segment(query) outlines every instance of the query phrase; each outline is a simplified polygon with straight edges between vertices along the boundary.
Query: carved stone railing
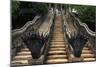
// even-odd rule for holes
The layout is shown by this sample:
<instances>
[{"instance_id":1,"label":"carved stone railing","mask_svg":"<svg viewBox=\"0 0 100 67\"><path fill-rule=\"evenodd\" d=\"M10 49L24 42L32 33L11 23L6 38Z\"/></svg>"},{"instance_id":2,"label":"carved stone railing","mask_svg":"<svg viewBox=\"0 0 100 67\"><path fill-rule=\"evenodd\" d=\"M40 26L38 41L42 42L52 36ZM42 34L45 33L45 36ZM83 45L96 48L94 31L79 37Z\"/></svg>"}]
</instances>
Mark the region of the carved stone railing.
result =
<instances>
[{"instance_id":1,"label":"carved stone railing","mask_svg":"<svg viewBox=\"0 0 100 67\"><path fill-rule=\"evenodd\" d=\"M11 34L12 34L11 40L12 38L11 47L11 59L15 56L17 52L19 52L21 48L25 47L25 46L20 36L24 33L29 30L30 26L32 30L33 29L34 32L34 27L35 23L37 23L40 17L41 16L35 16L35 17L32 21L28 21L22 28L13 30Z\"/></svg>"},{"instance_id":2,"label":"carved stone railing","mask_svg":"<svg viewBox=\"0 0 100 67\"><path fill-rule=\"evenodd\" d=\"M69 39L71 38L70 34L69 25L67 24L67 20L64 13L64 10L60 11L62 12L62 16L63 28L64 35L64 39L66 46L66 52L68 56L68 62L70 62L71 53L72 53L70 46Z\"/></svg>"},{"instance_id":3,"label":"carved stone railing","mask_svg":"<svg viewBox=\"0 0 100 67\"><path fill-rule=\"evenodd\" d=\"M76 25L83 34L84 36L85 34L88 38L88 45L94 53L96 53L95 49L96 51L96 45L95 41L96 37L96 33L89 29L89 28L86 24L81 22L75 15L69 12L67 12L67 16L66 14L67 20L69 20L70 18L71 22L72 22L76 24ZM70 31L67 23L65 22L69 22L67 21L64 22L66 26L66 32L68 37L72 37L70 35ZM65 20L66 20L66 19L65 18Z\"/></svg>"},{"instance_id":4,"label":"carved stone railing","mask_svg":"<svg viewBox=\"0 0 100 67\"><path fill-rule=\"evenodd\" d=\"M45 62L48 50L50 43L50 42L52 35L51 35L53 31L54 23L54 14L50 13L49 12L47 19L46 17L47 21L47 22L44 21L43 27L46 22L47 23L50 25L48 26L49 28L47 32L42 30L42 31L39 32L42 32L42 33L44 37L47 36L48 36L48 39L46 43L45 41L45 43L41 49L42 49L41 52L42 53L40 57L40 58L33 62L33 64L43 64ZM38 28L38 33L39 31L39 30ZM40 28L41 28L41 27L40 26ZM45 28L43 28L43 29L44 29ZM45 34L44 35L44 33L45 33ZM40 35L41 35L41 34L40 33Z\"/></svg>"},{"instance_id":5,"label":"carved stone railing","mask_svg":"<svg viewBox=\"0 0 100 67\"><path fill-rule=\"evenodd\" d=\"M96 39L95 34L96 36L95 32L91 31L88 26L84 23L83 23L76 17L71 13L67 12L67 15L64 15L63 9L62 11L63 25L64 30L65 32L64 31L65 35L65 39L68 40L70 39L68 38L71 38L70 32L71 32L69 28L69 25L66 23L70 21L68 21L70 18L71 21L70 22L76 23L76 25L79 29L79 31L80 29L83 34L84 35L85 35L89 38L88 41L87 46L90 47L94 54L96 54L96 48L95 37ZM67 45L68 43L68 49L66 50L68 53L69 61L70 63L70 56L72 53L71 54L72 50L71 52L72 48L70 47L70 43L69 43L66 41L65 41Z\"/></svg>"},{"instance_id":6,"label":"carved stone railing","mask_svg":"<svg viewBox=\"0 0 100 67\"><path fill-rule=\"evenodd\" d=\"M70 36L71 38L68 25L66 22L66 19L64 14L64 10L61 9L62 24L63 26L64 40L66 45L65 44L66 48L66 53L68 56L68 61L69 63L70 54L70 50L69 52L70 48L69 45L70 47L70 45L68 41L69 39ZM68 34L69 34L69 35L68 36Z\"/></svg>"},{"instance_id":7,"label":"carved stone railing","mask_svg":"<svg viewBox=\"0 0 100 67\"><path fill-rule=\"evenodd\" d=\"M12 36L16 36L15 35L23 33L29 26L35 23L38 18L40 18L40 16L35 16L35 17L32 21L28 21L24 26L19 29L16 29L12 31Z\"/></svg>"},{"instance_id":8,"label":"carved stone railing","mask_svg":"<svg viewBox=\"0 0 100 67\"><path fill-rule=\"evenodd\" d=\"M30 23L26 23L26 25L23 26L21 29L17 29L17 30L15 30L12 32L13 35L12 35L12 52L11 52L12 54L10 55L15 56L17 52L20 51L20 49L26 47L23 41L22 41L21 37L20 37L22 34L25 33L26 31L30 31L30 29L33 29L35 32L40 32L37 30L42 27L41 26L44 23L44 21L42 23L39 27L37 27L38 29L36 29L34 30L34 28L31 28L31 27L35 27L34 25L36 24L36 27L39 23L37 23L37 20L41 17L37 16L32 21L29 21ZM54 14L51 13L48 13L46 16L46 17L44 17L45 19L48 19L47 23L49 23L50 26L50 28L48 29L49 30L49 33L47 32L45 34L48 35L48 37L49 39L47 40L47 42L42 46L40 54L41 53L41 56L38 59L33 59L33 60L31 59L29 61L30 66L31 64L43 64L45 60L45 58L47 54L47 52L50 44L50 41L51 39L50 38L51 38L51 34L53 30L54 23L53 22L54 22ZM48 17L49 14L51 15ZM16 66L19 66L20 64ZM42 19L43 20L43 18ZM33 21L33 23L32 22ZM44 32L43 33L44 33ZM44 35L45 36L45 35ZM32 62L31 62L32 61ZM16 64L15 64L16 65Z\"/></svg>"},{"instance_id":9,"label":"carved stone railing","mask_svg":"<svg viewBox=\"0 0 100 67\"><path fill-rule=\"evenodd\" d=\"M96 54L96 41L95 43L96 39L96 33L89 29L89 27L87 26L88 25L80 21L80 19L76 17L73 13L70 13L72 17L76 22L77 23L79 24L79 27L82 32L83 34L84 32L84 35L88 36L89 40L88 38L88 43L87 43L89 47L90 47L94 54Z\"/></svg>"},{"instance_id":10,"label":"carved stone railing","mask_svg":"<svg viewBox=\"0 0 100 67\"><path fill-rule=\"evenodd\" d=\"M89 34L92 36L96 36L96 33L89 29L89 28L86 23L80 22L82 21L78 18L72 13L70 13L80 25L81 26L83 26L86 30L88 33Z\"/></svg>"}]
</instances>

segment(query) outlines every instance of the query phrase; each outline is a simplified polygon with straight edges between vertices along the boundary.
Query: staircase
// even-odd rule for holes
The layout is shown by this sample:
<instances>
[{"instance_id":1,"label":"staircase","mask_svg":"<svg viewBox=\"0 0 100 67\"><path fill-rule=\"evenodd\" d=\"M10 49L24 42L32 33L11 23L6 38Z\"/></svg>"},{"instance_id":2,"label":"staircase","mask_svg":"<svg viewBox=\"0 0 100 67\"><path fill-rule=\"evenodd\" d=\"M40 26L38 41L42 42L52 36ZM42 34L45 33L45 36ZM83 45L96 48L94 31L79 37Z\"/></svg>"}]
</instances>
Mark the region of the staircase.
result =
<instances>
[{"instance_id":1,"label":"staircase","mask_svg":"<svg viewBox=\"0 0 100 67\"><path fill-rule=\"evenodd\" d=\"M28 60L30 60L32 58L31 53L28 48L25 48L21 49L21 51L17 53L18 54L14 57L12 62L10 62L14 65L28 65L29 64Z\"/></svg>"},{"instance_id":2,"label":"staircase","mask_svg":"<svg viewBox=\"0 0 100 67\"><path fill-rule=\"evenodd\" d=\"M90 48L85 46L82 51L81 57L83 57L83 61L86 62L90 61L88 62L92 61L95 61L96 60L95 55L91 50Z\"/></svg>"},{"instance_id":3,"label":"staircase","mask_svg":"<svg viewBox=\"0 0 100 67\"><path fill-rule=\"evenodd\" d=\"M45 63L48 64L54 64L63 63L70 62L69 56L71 59L72 58L74 57L72 54L68 55L67 51L68 47L69 46L65 43L64 38L64 33L62 28L62 24L61 15L57 15L55 18L55 21L54 30L52 34L52 37L48 51L46 58L45 56L46 60ZM28 48L24 48L22 49L21 50L21 51L17 53L17 55L13 57L12 61L11 62L12 65L30 65L30 64L29 60L32 59L31 53ZM92 51L88 46L85 46L82 51L81 58L83 59L80 61L86 62L95 61L96 60L95 55ZM75 60L73 61L72 59L71 62L77 62Z\"/></svg>"},{"instance_id":4,"label":"staircase","mask_svg":"<svg viewBox=\"0 0 100 67\"><path fill-rule=\"evenodd\" d=\"M70 57L69 63L70 62L89 62L97 60L96 59L95 55L91 49L87 46L85 46L82 51L82 53L80 58L76 58L71 52Z\"/></svg>"},{"instance_id":5,"label":"staircase","mask_svg":"<svg viewBox=\"0 0 100 67\"><path fill-rule=\"evenodd\" d=\"M55 22L54 31L52 37L50 46L48 51L46 63L49 64L63 63L68 62L68 58L67 60L68 57L66 51L66 45L64 41L64 36L62 28L61 16L59 14L57 17L56 15Z\"/></svg>"}]
</instances>

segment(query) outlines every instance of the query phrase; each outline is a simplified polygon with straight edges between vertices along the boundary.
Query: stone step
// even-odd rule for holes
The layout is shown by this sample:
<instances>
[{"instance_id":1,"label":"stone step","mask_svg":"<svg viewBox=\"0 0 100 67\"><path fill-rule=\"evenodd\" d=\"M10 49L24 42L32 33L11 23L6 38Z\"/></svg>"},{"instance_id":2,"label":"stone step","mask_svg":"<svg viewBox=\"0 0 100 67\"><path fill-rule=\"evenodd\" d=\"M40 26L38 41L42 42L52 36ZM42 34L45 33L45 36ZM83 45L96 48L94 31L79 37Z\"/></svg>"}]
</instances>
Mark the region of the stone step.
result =
<instances>
[{"instance_id":1,"label":"stone step","mask_svg":"<svg viewBox=\"0 0 100 67\"><path fill-rule=\"evenodd\" d=\"M58 28L54 28L54 32L57 31L57 32L62 31L64 31L62 29Z\"/></svg>"},{"instance_id":2,"label":"stone step","mask_svg":"<svg viewBox=\"0 0 100 67\"><path fill-rule=\"evenodd\" d=\"M84 46L83 50L89 50L89 48L85 47Z\"/></svg>"},{"instance_id":3,"label":"stone step","mask_svg":"<svg viewBox=\"0 0 100 67\"><path fill-rule=\"evenodd\" d=\"M16 54L19 55L30 55L32 53L29 51L25 52L27 51L22 51Z\"/></svg>"},{"instance_id":4,"label":"stone step","mask_svg":"<svg viewBox=\"0 0 100 67\"><path fill-rule=\"evenodd\" d=\"M88 58L94 58L96 56L93 54L81 54L81 57Z\"/></svg>"},{"instance_id":5,"label":"stone step","mask_svg":"<svg viewBox=\"0 0 100 67\"><path fill-rule=\"evenodd\" d=\"M56 35L54 34L58 35L62 35L63 32L59 31L54 31L53 34Z\"/></svg>"},{"instance_id":6,"label":"stone step","mask_svg":"<svg viewBox=\"0 0 100 67\"><path fill-rule=\"evenodd\" d=\"M59 30L54 30L53 33L59 33L60 34L64 32L60 30Z\"/></svg>"},{"instance_id":7,"label":"stone step","mask_svg":"<svg viewBox=\"0 0 100 67\"><path fill-rule=\"evenodd\" d=\"M50 40L53 42L64 42L64 40Z\"/></svg>"},{"instance_id":8,"label":"stone step","mask_svg":"<svg viewBox=\"0 0 100 67\"><path fill-rule=\"evenodd\" d=\"M58 23L54 25L56 26L54 27L62 27L61 24L60 22L60 24Z\"/></svg>"},{"instance_id":9,"label":"stone step","mask_svg":"<svg viewBox=\"0 0 100 67\"><path fill-rule=\"evenodd\" d=\"M57 39L59 38L64 39L64 35L60 34L56 33L58 34L54 34L53 33L52 38Z\"/></svg>"},{"instance_id":10,"label":"stone step","mask_svg":"<svg viewBox=\"0 0 100 67\"><path fill-rule=\"evenodd\" d=\"M60 38L64 38L64 34L63 36L61 32L61 35L60 33L56 33L51 36L56 38L59 37Z\"/></svg>"},{"instance_id":11,"label":"stone step","mask_svg":"<svg viewBox=\"0 0 100 67\"><path fill-rule=\"evenodd\" d=\"M88 50L82 50L82 54L92 54L92 51Z\"/></svg>"},{"instance_id":12,"label":"stone step","mask_svg":"<svg viewBox=\"0 0 100 67\"><path fill-rule=\"evenodd\" d=\"M57 23L56 25L55 23L55 26L58 25L61 27L61 23Z\"/></svg>"},{"instance_id":13,"label":"stone step","mask_svg":"<svg viewBox=\"0 0 100 67\"><path fill-rule=\"evenodd\" d=\"M57 24L54 28L54 30L58 30L56 29L62 30L62 27L58 25Z\"/></svg>"},{"instance_id":14,"label":"stone step","mask_svg":"<svg viewBox=\"0 0 100 67\"><path fill-rule=\"evenodd\" d=\"M54 28L58 28L62 28L62 25L60 24L55 24ZM56 30L57 29L55 29L55 30Z\"/></svg>"},{"instance_id":15,"label":"stone step","mask_svg":"<svg viewBox=\"0 0 100 67\"><path fill-rule=\"evenodd\" d=\"M63 51L67 49L63 48L59 47L61 48L50 48L49 51L54 51L58 50L61 51L59 50Z\"/></svg>"},{"instance_id":16,"label":"stone step","mask_svg":"<svg viewBox=\"0 0 100 67\"><path fill-rule=\"evenodd\" d=\"M62 34L64 32L58 31L54 31L53 34Z\"/></svg>"},{"instance_id":17,"label":"stone step","mask_svg":"<svg viewBox=\"0 0 100 67\"><path fill-rule=\"evenodd\" d=\"M58 58L62 59L60 58L66 59L67 57L67 55L49 55L47 58L49 59L47 60L52 59L58 59L56 58L60 59Z\"/></svg>"},{"instance_id":18,"label":"stone step","mask_svg":"<svg viewBox=\"0 0 100 67\"><path fill-rule=\"evenodd\" d=\"M52 40L64 40L64 38L62 37L53 37Z\"/></svg>"},{"instance_id":19,"label":"stone step","mask_svg":"<svg viewBox=\"0 0 100 67\"><path fill-rule=\"evenodd\" d=\"M57 36L58 35L63 35L63 32L59 31L55 31L54 30L53 35Z\"/></svg>"},{"instance_id":20,"label":"stone step","mask_svg":"<svg viewBox=\"0 0 100 67\"><path fill-rule=\"evenodd\" d=\"M12 60L27 60L32 59L32 57L24 58L20 57L22 58L15 58Z\"/></svg>"},{"instance_id":21,"label":"stone step","mask_svg":"<svg viewBox=\"0 0 100 67\"><path fill-rule=\"evenodd\" d=\"M56 45L65 44L65 42L64 42L51 42L52 46L53 44L55 45L58 44Z\"/></svg>"},{"instance_id":22,"label":"stone step","mask_svg":"<svg viewBox=\"0 0 100 67\"><path fill-rule=\"evenodd\" d=\"M66 59L49 59L51 60L46 60L48 61L45 63L50 64L62 63L68 62L68 60Z\"/></svg>"},{"instance_id":23,"label":"stone step","mask_svg":"<svg viewBox=\"0 0 100 67\"><path fill-rule=\"evenodd\" d=\"M64 31L56 30L53 32L54 34L57 33L62 34L63 32Z\"/></svg>"},{"instance_id":24,"label":"stone step","mask_svg":"<svg viewBox=\"0 0 100 67\"><path fill-rule=\"evenodd\" d=\"M14 57L15 59L20 58L32 58L32 56L30 55L19 55Z\"/></svg>"},{"instance_id":25,"label":"stone step","mask_svg":"<svg viewBox=\"0 0 100 67\"><path fill-rule=\"evenodd\" d=\"M52 35L54 36L52 37L56 36L54 37L59 37L63 36L61 37L65 36L61 33L56 33Z\"/></svg>"},{"instance_id":26,"label":"stone step","mask_svg":"<svg viewBox=\"0 0 100 67\"><path fill-rule=\"evenodd\" d=\"M93 58L84 58L83 61L86 62L95 61L97 59Z\"/></svg>"},{"instance_id":27,"label":"stone step","mask_svg":"<svg viewBox=\"0 0 100 67\"><path fill-rule=\"evenodd\" d=\"M57 36L58 35L62 35L62 32L53 32L53 35Z\"/></svg>"},{"instance_id":28,"label":"stone step","mask_svg":"<svg viewBox=\"0 0 100 67\"><path fill-rule=\"evenodd\" d=\"M50 47L65 47L65 45L63 44L59 45L55 44L57 45L50 45Z\"/></svg>"},{"instance_id":29,"label":"stone step","mask_svg":"<svg viewBox=\"0 0 100 67\"><path fill-rule=\"evenodd\" d=\"M58 25L57 24L55 28L54 26L54 30L58 30L56 29L62 30L62 27Z\"/></svg>"},{"instance_id":30,"label":"stone step","mask_svg":"<svg viewBox=\"0 0 100 67\"><path fill-rule=\"evenodd\" d=\"M28 64L28 60L15 60L10 63L15 64L17 65L18 64Z\"/></svg>"},{"instance_id":31,"label":"stone step","mask_svg":"<svg viewBox=\"0 0 100 67\"><path fill-rule=\"evenodd\" d=\"M55 23L55 27L62 27L61 23L57 23L56 25Z\"/></svg>"},{"instance_id":32,"label":"stone step","mask_svg":"<svg viewBox=\"0 0 100 67\"><path fill-rule=\"evenodd\" d=\"M58 31L58 30L62 31L62 27L58 28L58 26L54 28L54 31Z\"/></svg>"},{"instance_id":33,"label":"stone step","mask_svg":"<svg viewBox=\"0 0 100 67\"><path fill-rule=\"evenodd\" d=\"M53 56L53 54L55 55L58 54L56 55L61 54L66 54L66 51L49 51L48 54L52 54Z\"/></svg>"},{"instance_id":34,"label":"stone step","mask_svg":"<svg viewBox=\"0 0 100 67\"><path fill-rule=\"evenodd\" d=\"M25 49L21 49L21 51L29 51L29 49L27 48L23 48Z\"/></svg>"}]
</instances>

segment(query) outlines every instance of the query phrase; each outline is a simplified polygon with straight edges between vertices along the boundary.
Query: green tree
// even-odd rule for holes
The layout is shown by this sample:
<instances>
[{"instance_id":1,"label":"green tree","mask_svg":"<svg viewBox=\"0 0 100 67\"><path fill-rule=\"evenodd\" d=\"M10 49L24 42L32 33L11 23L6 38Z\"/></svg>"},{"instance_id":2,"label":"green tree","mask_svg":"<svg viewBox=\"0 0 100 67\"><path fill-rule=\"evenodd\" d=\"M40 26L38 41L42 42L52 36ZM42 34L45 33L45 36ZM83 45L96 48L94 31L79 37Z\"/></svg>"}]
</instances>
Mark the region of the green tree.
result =
<instances>
[{"instance_id":1,"label":"green tree","mask_svg":"<svg viewBox=\"0 0 100 67\"><path fill-rule=\"evenodd\" d=\"M81 19L85 21L95 22L95 19L96 15L95 17L96 13L95 14L96 10L95 6L73 6L73 7L77 12Z\"/></svg>"},{"instance_id":2,"label":"green tree","mask_svg":"<svg viewBox=\"0 0 100 67\"><path fill-rule=\"evenodd\" d=\"M46 3L42 3L30 2L21 2L20 7L20 9L27 9L25 8L30 9L31 9L31 11L35 14L42 14L43 15L48 12L48 5Z\"/></svg>"},{"instance_id":3,"label":"green tree","mask_svg":"<svg viewBox=\"0 0 100 67\"><path fill-rule=\"evenodd\" d=\"M95 27L96 17L96 6L92 6L80 5L71 5L71 9L73 10L74 9L78 15L79 18L85 23L94 31L95 31Z\"/></svg>"},{"instance_id":4,"label":"green tree","mask_svg":"<svg viewBox=\"0 0 100 67\"><path fill-rule=\"evenodd\" d=\"M19 10L20 2L21 1L14 1L12 0L11 3L11 11L12 15L16 15L17 11Z\"/></svg>"}]
</instances>

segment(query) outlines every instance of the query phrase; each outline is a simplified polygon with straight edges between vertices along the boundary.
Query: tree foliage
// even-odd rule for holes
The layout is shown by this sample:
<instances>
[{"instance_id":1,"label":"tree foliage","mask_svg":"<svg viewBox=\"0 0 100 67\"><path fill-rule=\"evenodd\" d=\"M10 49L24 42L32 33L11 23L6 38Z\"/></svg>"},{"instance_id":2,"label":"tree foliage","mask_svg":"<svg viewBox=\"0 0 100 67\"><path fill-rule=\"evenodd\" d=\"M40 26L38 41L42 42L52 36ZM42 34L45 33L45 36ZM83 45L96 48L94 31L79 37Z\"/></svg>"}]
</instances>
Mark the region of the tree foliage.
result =
<instances>
[{"instance_id":1,"label":"tree foliage","mask_svg":"<svg viewBox=\"0 0 100 67\"><path fill-rule=\"evenodd\" d=\"M12 29L20 28L21 27L26 24L26 22L31 20L37 15L41 15L42 16L46 15L47 12L48 14L48 5L45 3L40 3L32 2L18 1L14 1L12 0L11 3L11 7L12 21Z\"/></svg>"},{"instance_id":2,"label":"tree foliage","mask_svg":"<svg viewBox=\"0 0 100 67\"><path fill-rule=\"evenodd\" d=\"M18 14L17 13L17 12L19 9L20 2L18 1L11 1L11 9L12 15Z\"/></svg>"},{"instance_id":3,"label":"tree foliage","mask_svg":"<svg viewBox=\"0 0 100 67\"><path fill-rule=\"evenodd\" d=\"M30 2L16 1L12 1L12 12L13 16L15 14L17 14L18 9L20 11L22 9L31 9L31 11L35 14L42 14L42 15L48 12L48 5L43 3Z\"/></svg>"},{"instance_id":4,"label":"tree foliage","mask_svg":"<svg viewBox=\"0 0 100 67\"><path fill-rule=\"evenodd\" d=\"M79 18L85 23L94 31L95 31L95 27L96 17L96 6L92 6L78 5L71 5L72 11L74 9L78 15Z\"/></svg>"},{"instance_id":5,"label":"tree foliage","mask_svg":"<svg viewBox=\"0 0 100 67\"><path fill-rule=\"evenodd\" d=\"M96 10L95 6L74 6L73 8L76 10L80 18L85 21L88 21L95 22L95 18L96 16L95 17L96 13L95 14ZM93 20L94 20L94 21L93 21Z\"/></svg>"}]
</instances>

